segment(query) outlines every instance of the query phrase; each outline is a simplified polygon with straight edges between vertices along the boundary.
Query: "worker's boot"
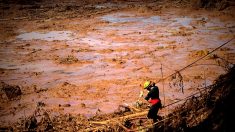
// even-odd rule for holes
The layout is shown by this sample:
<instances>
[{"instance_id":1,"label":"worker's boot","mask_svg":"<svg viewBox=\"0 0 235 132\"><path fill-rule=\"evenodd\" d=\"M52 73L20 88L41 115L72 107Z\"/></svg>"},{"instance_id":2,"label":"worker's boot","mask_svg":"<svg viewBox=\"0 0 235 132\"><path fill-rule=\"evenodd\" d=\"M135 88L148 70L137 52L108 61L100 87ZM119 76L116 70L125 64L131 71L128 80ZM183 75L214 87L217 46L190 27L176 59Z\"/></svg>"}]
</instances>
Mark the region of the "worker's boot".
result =
<instances>
[{"instance_id":1,"label":"worker's boot","mask_svg":"<svg viewBox=\"0 0 235 132\"><path fill-rule=\"evenodd\" d=\"M155 124L158 120L159 119L155 118L153 120L153 124Z\"/></svg>"},{"instance_id":2,"label":"worker's boot","mask_svg":"<svg viewBox=\"0 0 235 132\"><path fill-rule=\"evenodd\" d=\"M157 116L157 120L159 121L163 119L163 117L159 116Z\"/></svg>"}]
</instances>

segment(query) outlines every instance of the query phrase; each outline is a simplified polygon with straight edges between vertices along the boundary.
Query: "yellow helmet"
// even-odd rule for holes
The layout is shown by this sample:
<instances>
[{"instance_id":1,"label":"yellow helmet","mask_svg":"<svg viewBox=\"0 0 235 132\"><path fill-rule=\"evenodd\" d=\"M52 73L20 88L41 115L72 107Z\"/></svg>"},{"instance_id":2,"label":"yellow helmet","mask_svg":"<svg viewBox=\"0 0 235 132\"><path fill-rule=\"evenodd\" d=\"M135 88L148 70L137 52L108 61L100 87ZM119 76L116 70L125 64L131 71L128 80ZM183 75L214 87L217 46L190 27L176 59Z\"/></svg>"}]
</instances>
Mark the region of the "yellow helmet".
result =
<instances>
[{"instance_id":1,"label":"yellow helmet","mask_svg":"<svg viewBox=\"0 0 235 132\"><path fill-rule=\"evenodd\" d=\"M147 89L150 85L151 82L149 81L145 81L144 85L144 89Z\"/></svg>"}]
</instances>

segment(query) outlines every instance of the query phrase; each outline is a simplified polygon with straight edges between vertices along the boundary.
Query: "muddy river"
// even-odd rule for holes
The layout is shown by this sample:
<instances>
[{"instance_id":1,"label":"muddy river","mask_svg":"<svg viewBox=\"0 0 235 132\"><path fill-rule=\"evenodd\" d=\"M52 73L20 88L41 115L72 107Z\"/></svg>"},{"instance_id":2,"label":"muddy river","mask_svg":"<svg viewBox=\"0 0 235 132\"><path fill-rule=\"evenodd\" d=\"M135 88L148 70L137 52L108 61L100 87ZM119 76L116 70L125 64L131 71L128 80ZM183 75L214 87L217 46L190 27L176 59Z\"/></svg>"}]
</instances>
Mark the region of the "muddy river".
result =
<instances>
[{"instance_id":1,"label":"muddy river","mask_svg":"<svg viewBox=\"0 0 235 132\"><path fill-rule=\"evenodd\" d=\"M235 20L229 16L221 16L218 12L203 11L193 11L188 9L182 10L171 8L155 12L127 9L114 11L107 13L94 15L88 18L77 18L53 20L54 19L29 21L24 20L20 21L12 22L16 25L14 29L15 35L11 37L1 40L0 57L0 81L13 85L19 85L23 93L20 99L15 101L9 101L2 95L0 118L1 123L7 123L31 114L36 108L39 101L45 104L44 108L56 115L60 113L81 114L91 118L94 114L111 113L118 109L118 106L125 103L131 105L135 103L143 86L144 80L151 80L157 82L163 77L165 77L173 73L203 56L222 44L234 37L234 25ZM165 98L164 104L166 105L183 98L193 93L198 91L198 89L212 84L216 77L226 72L226 67L230 67L230 63L235 63L234 57L235 53L235 41L233 41L202 60L173 77L171 77L162 82L156 83L160 90L160 95L161 99ZM95 8L103 8L107 5L102 5Z\"/></svg>"}]
</instances>

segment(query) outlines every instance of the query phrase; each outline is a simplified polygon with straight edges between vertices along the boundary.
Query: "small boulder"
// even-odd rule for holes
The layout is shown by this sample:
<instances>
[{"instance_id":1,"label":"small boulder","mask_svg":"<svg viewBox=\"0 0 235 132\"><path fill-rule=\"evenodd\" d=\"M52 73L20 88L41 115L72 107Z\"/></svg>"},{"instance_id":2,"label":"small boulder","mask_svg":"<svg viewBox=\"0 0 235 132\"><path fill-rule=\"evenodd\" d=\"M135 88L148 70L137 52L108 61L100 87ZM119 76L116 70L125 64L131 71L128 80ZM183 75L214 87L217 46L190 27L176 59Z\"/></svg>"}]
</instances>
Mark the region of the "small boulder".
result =
<instances>
[{"instance_id":1,"label":"small boulder","mask_svg":"<svg viewBox=\"0 0 235 132\"><path fill-rule=\"evenodd\" d=\"M3 82L1 84L1 88L0 86L1 89L5 94L9 100L13 100L18 98L16 97L20 97L18 96L22 95L22 92L19 86L17 85L9 85Z\"/></svg>"}]
</instances>

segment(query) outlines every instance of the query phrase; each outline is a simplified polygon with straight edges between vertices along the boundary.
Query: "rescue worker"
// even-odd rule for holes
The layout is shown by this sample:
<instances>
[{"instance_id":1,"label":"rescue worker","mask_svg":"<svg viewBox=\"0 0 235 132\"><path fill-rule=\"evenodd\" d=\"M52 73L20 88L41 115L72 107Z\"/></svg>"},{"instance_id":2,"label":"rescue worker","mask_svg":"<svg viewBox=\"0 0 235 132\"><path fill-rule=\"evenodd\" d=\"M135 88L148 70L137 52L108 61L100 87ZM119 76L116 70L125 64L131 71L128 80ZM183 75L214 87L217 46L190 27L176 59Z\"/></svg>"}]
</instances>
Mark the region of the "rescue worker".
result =
<instances>
[{"instance_id":1,"label":"rescue worker","mask_svg":"<svg viewBox=\"0 0 235 132\"><path fill-rule=\"evenodd\" d=\"M158 113L159 108L162 108L161 99L160 101L159 94L159 90L157 86L155 86L155 83L151 81L146 81L144 84L144 89L147 89L149 91L146 97L145 96L145 100L146 100L151 103L151 106L148 113L147 117L154 120L153 121L154 123L159 119L160 121L161 117L157 115Z\"/></svg>"}]
</instances>

